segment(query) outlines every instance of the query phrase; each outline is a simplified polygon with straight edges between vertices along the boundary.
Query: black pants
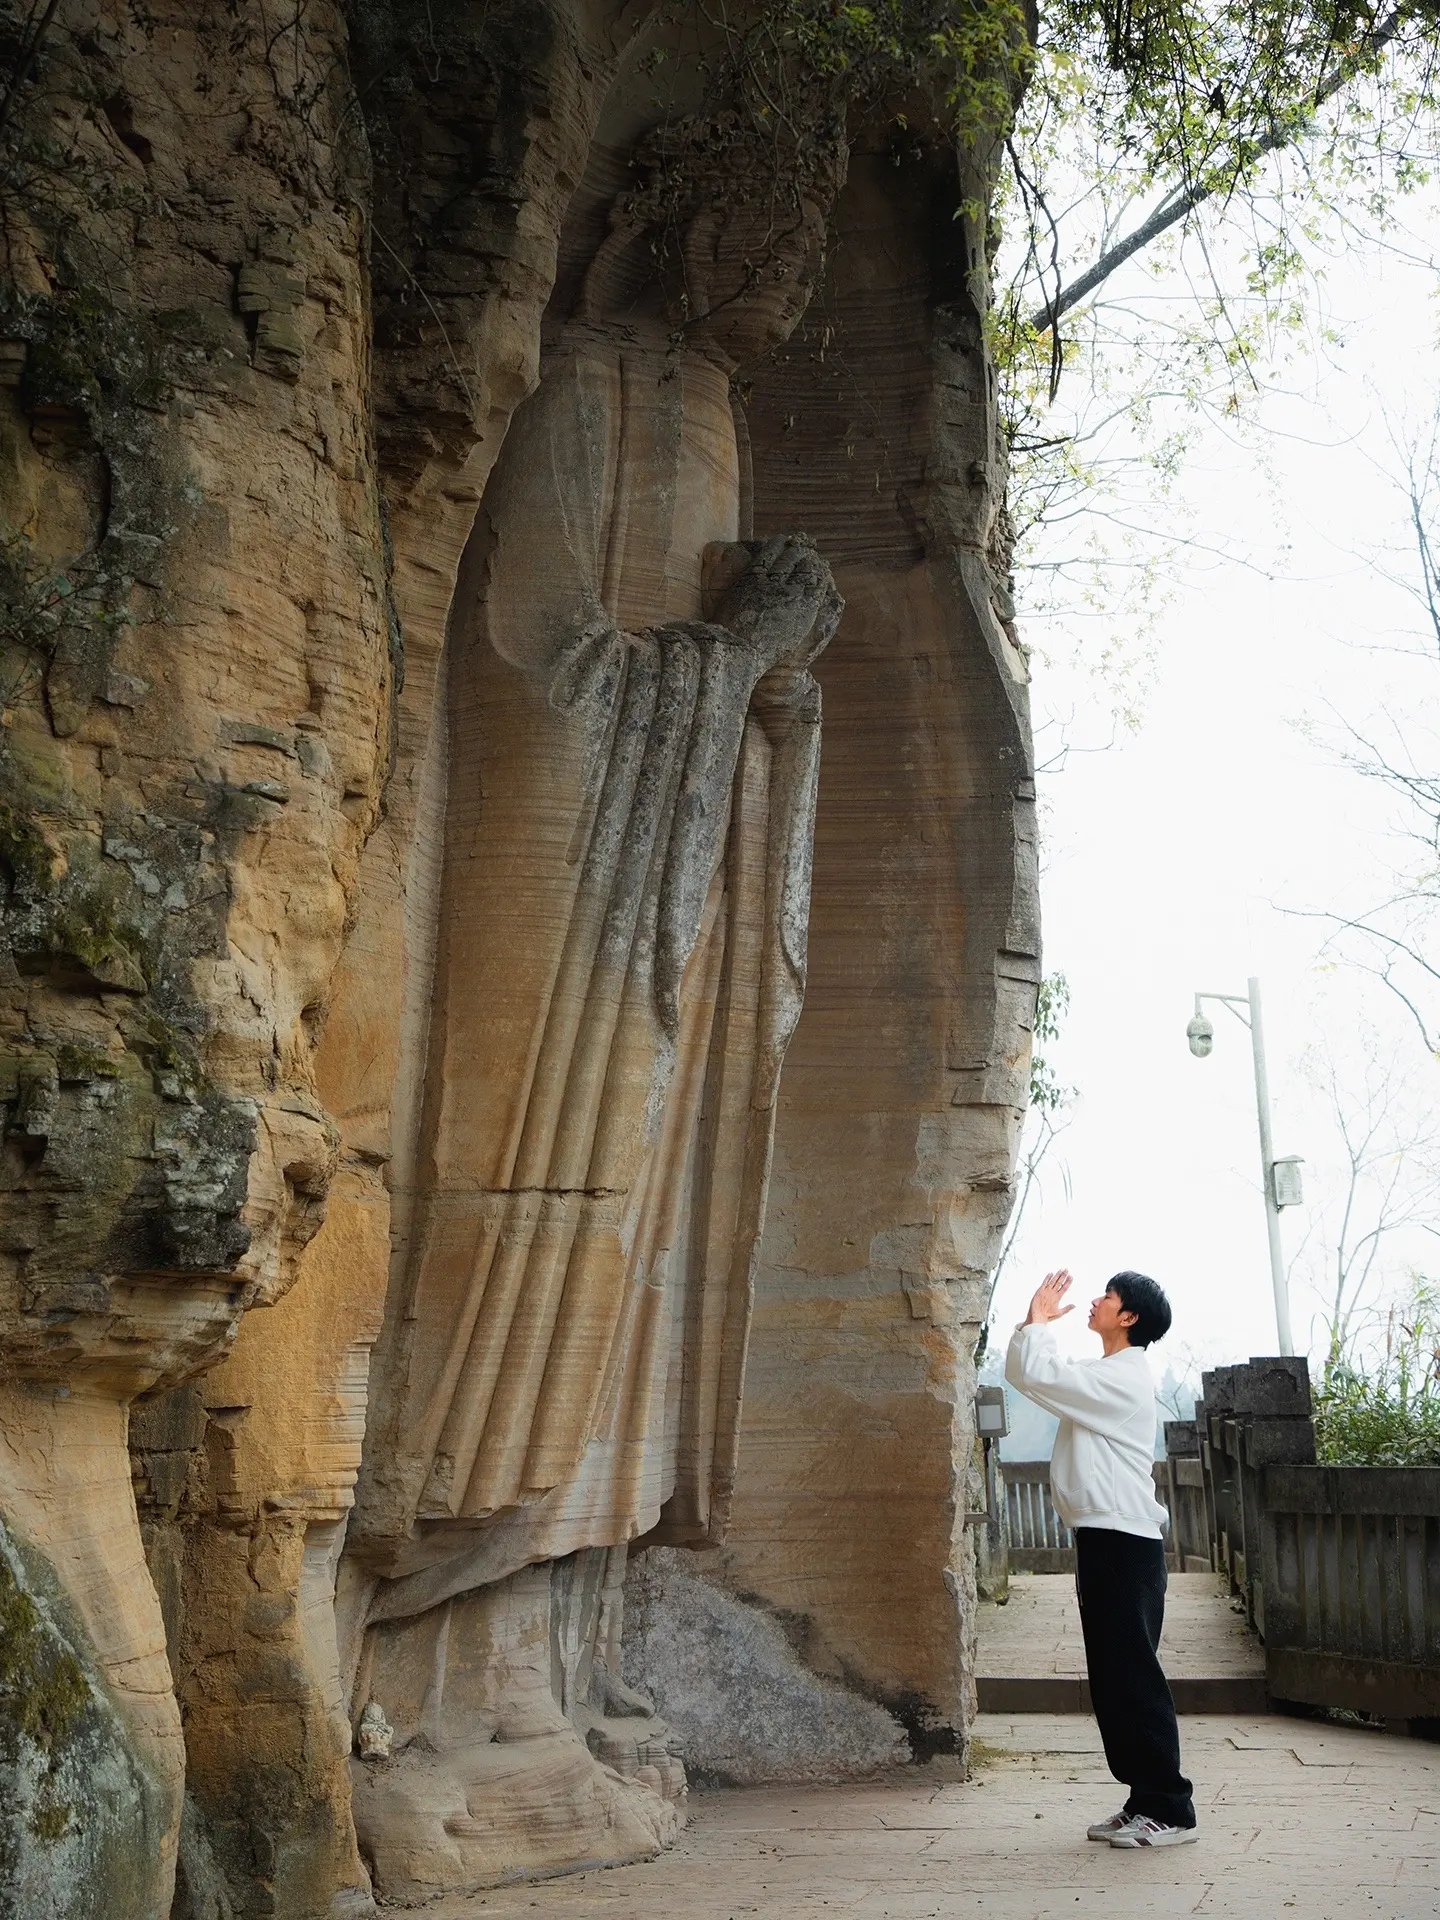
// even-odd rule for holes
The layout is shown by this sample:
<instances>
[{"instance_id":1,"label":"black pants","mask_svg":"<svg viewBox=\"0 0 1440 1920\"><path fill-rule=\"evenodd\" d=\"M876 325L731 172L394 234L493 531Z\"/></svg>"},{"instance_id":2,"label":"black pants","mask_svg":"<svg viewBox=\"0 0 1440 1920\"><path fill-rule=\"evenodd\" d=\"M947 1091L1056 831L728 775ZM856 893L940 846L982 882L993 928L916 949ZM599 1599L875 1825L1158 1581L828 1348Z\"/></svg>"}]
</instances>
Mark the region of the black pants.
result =
<instances>
[{"instance_id":1,"label":"black pants","mask_svg":"<svg viewBox=\"0 0 1440 1920\"><path fill-rule=\"evenodd\" d=\"M1162 1630L1167 1579L1162 1542L1107 1529L1076 1528L1078 1592L1092 1703L1111 1773L1131 1790L1124 1810L1176 1826L1195 1826L1191 1782L1181 1774L1178 1726L1171 1693L1156 1653Z\"/></svg>"}]
</instances>

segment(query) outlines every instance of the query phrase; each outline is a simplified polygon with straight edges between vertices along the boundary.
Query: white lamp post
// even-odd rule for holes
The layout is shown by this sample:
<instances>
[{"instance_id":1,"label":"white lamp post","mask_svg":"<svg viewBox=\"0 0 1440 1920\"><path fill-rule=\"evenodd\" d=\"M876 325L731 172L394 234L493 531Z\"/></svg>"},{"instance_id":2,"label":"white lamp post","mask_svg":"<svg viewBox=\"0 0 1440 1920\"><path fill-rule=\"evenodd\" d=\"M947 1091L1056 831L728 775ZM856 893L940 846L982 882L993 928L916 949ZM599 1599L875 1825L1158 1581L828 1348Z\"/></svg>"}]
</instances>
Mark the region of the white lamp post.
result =
<instances>
[{"instance_id":1,"label":"white lamp post","mask_svg":"<svg viewBox=\"0 0 1440 1920\"><path fill-rule=\"evenodd\" d=\"M1278 1341L1281 1354L1292 1355L1294 1350L1280 1236L1279 1209L1302 1202L1299 1157L1273 1158L1267 1070L1265 1058L1259 980L1253 977L1248 980L1248 997L1209 993L1196 993L1195 1012L1186 1029L1190 1050L1198 1058L1206 1058L1213 1049L1214 1028L1201 1006L1207 999L1221 1002L1250 1028L1252 1046L1268 1242Z\"/></svg>"}]
</instances>

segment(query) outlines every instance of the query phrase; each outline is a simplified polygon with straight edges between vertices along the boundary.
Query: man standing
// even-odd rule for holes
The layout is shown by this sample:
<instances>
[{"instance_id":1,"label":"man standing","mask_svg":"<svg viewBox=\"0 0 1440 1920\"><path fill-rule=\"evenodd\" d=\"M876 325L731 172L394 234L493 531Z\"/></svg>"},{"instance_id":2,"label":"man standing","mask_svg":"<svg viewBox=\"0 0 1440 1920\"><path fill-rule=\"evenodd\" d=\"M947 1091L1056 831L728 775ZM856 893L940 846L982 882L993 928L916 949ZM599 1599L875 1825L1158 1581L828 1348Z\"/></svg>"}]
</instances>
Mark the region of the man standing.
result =
<instances>
[{"instance_id":1,"label":"man standing","mask_svg":"<svg viewBox=\"0 0 1440 1920\"><path fill-rule=\"evenodd\" d=\"M1009 1346L1005 1374L1012 1387L1061 1420L1051 1461L1051 1494L1056 1513L1074 1533L1077 1550L1077 1586L1092 1703L1110 1770L1130 1791L1123 1810L1088 1828L1088 1838L1125 1849L1180 1845L1196 1839L1191 1782L1181 1775L1179 1735L1172 1697L1157 1656L1167 1583L1161 1529L1168 1516L1155 1496L1151 1469L1156 1427L1155 1391L1143 1349L1169 1331L1172 1313L1162 1289L1147 1276L1122 1271L1092 1303L1088 1325L1102 1339L1103 1356L1070 1362L1058 1350L1051 1324L1074 1309L1063 1302L1073 1278L1064 1270L1045 1276Z\"/></svg>"}]
</instances>

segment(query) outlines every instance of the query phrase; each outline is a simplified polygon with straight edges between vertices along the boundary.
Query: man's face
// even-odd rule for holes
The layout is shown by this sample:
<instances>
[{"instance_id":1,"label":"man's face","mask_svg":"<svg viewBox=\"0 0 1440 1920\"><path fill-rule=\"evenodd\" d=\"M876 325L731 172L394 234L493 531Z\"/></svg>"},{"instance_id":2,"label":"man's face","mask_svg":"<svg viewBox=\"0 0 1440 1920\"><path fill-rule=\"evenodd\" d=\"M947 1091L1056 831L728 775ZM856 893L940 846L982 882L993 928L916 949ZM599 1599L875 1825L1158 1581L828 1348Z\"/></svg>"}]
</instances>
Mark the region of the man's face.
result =
<instances>
[{"instance_id":1,"label":"man's face","mask_svg":"<svg viewBox=\"0 0 1440 1920\"><path fill-rule=\"evenodd\" d=\"M1137 1316L1124 1310L1118 1294L1108 1289L1092 1302L1088 1322L1089 1329L1103 1338L1125 1330L1135 1323Z\"/></svg>"}]
</instances>

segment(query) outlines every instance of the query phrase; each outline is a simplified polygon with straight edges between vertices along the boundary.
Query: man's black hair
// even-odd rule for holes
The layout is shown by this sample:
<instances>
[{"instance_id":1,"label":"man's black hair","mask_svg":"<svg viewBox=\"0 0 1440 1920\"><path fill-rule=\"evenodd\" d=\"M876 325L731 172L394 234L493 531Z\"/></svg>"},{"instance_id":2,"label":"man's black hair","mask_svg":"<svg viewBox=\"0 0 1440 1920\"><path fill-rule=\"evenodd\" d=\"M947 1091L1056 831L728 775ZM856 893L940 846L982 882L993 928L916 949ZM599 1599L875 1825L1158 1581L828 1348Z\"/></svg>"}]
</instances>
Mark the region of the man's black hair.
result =
<instances>
[{"instance_id":1,"label":"man's black hair","mask_svg":"<svg viewBox=\"0 0 1440 1920\"><path fill-rule=\"evenodd\" d=\"M1143 1348L1162 1338L1169 1330L1172 1320L1171 1308L1163 1289L1151 1278L1138 1272L1124 1271L1113 1276L1107 1284L1107 1290L1119 1298L1122 1310L1136 1314L1138 1319L1127 1329L1130 1346Z\"/></svg>"}]
</instances>

